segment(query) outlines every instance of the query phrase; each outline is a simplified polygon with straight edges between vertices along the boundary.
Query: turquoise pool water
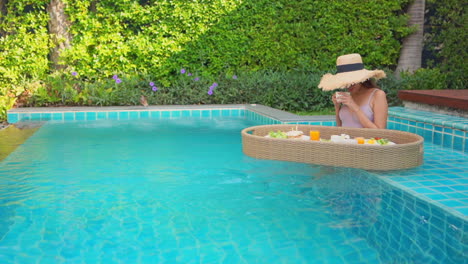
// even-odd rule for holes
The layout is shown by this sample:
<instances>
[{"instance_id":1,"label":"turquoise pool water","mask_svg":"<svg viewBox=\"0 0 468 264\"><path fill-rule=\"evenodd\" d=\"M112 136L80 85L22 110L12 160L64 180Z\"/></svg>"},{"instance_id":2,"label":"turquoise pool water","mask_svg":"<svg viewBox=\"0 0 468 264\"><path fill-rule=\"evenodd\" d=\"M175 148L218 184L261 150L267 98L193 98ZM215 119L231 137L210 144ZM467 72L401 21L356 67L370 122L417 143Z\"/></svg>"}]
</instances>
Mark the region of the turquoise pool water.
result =
<instances>
[{"instance_id":1,"label":"turquoise pool water","mask_svg":"<svg viewBox=\"0 0 468 264\"><path fill-rule=\"evenodd\" d=\"M465 223L410 198L399 190L387 185L376 176L361 170L313 166L305 164L252 159L242 154L240 130L257 123L241 117L181 118L169 120L103 120L97 121L49 122L0 164L0 263L360 263L441 263L454 263L463 258L464 245L458 237L467 231ZM451 250L442 251L420 250L418 235L411 237L411 230L431 228L417 213L422 206L436 216L443 215L442 226L449 222L454 228L441 236L454 236ZM408 211L398 206L409 200L414 206ZM429 243L423 236L420 243ZM398 236L396 246L392 236Z\"/></svg>"}]
</instances>

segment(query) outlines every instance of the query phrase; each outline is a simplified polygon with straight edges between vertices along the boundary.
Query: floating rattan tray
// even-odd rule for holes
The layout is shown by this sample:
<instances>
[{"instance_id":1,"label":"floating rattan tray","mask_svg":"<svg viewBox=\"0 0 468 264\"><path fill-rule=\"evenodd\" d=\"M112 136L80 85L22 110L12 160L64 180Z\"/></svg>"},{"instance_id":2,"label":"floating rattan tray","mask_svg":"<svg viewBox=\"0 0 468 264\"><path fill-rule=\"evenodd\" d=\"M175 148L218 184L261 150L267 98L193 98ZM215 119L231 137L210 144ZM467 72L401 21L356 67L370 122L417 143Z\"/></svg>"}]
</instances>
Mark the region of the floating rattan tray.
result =
<instances>
[{"instance_id":1,"label":"floating rattan tray","mask_svg":"<svg viewBox=\"0 0 468 264\"><path fill-rule=\"evenodd\" d=\"M331 135L348 134L351 138L358 137L370 138L379 137L385 138L396 143L395 145L382 146L378 145L363 145L328 142L314 141L298 139L288 139L270 138L264 137L271 131L282 131L286 132L292 129L296 129L296 125L264 125L245 128L241 133L242 137L243 151L246 155L256 158L307 163L322 165L336 166L358 168L369 170L390 170L403 169L415 167L422 165L423 161L423 137L412 133L394 130L335 127L304 125L297 125L297 130L303 131L305 135L309 135L310 130L319 130L321 138L330 139Z\"/></svg>"}]
</instances>

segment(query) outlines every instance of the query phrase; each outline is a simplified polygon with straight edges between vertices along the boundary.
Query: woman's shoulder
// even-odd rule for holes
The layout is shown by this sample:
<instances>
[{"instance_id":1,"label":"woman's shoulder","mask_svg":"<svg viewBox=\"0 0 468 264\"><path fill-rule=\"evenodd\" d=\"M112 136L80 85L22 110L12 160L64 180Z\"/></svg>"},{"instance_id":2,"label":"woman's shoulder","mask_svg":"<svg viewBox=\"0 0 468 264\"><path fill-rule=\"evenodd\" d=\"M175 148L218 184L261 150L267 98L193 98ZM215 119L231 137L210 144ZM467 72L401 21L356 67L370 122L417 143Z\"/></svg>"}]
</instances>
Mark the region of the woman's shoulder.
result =
<instances>
[{"instance_id":1,"label":"woman's shoulder","mask_svg":"<svg viewBox=\"0 0 468 264\"><path fill-rule=\"evenodd\" d=\"M386 95L386 93L382 90L379 88L374 88L374 91L371 92L375 95L373 96L381 97L385 97Z\"/></svg>"}]
</instances>

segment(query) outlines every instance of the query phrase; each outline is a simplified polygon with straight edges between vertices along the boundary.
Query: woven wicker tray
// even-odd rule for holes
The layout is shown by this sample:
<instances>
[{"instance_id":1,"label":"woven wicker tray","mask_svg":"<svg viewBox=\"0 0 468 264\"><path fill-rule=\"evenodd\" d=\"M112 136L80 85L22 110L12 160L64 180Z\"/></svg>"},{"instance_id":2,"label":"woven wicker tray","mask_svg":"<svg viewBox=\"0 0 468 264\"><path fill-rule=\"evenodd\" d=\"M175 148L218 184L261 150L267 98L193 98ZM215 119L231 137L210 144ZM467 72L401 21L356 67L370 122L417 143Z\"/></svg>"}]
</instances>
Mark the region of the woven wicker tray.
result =
<instances>
[{"instance_id":1,"label":"woven wicker tray","mask_svg":"<svg viewBox=\"0 0 468 264\"><path fill-rule=\"evenodd\" d=\"M370 138L375 137L380 137L388 139L396 143L396 145L381 146L379 145L367 145L350 144L292 139L269 138L265 137L270 131L282 131L286 132L296 128L296 125L264 125L247 128L241 131L242 138L243 152L247 155L255 158L264 159L298 162L322 165L336 166L358 168L369 170L390 170L403 169L415 167L422 165L423 161L423 138L416 134L395 130L334 127L306 125L297 125L297 130L303 131L305 135L309 135L310 130L319 130L321 138L328 139L333 135L348 134L351 138L358 137Z\"/></svg>"}]
</instances>

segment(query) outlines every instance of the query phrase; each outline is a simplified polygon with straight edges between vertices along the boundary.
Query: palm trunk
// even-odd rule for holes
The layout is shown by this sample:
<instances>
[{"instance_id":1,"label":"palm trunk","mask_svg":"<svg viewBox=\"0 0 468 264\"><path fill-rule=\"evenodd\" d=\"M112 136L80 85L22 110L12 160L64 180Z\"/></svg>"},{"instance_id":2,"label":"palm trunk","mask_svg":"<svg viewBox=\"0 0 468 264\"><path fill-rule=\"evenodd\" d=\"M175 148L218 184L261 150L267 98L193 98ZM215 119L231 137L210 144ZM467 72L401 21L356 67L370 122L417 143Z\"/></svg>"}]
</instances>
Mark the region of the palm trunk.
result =
<instances>
[{"instance_id":1,"label":"palm trunk","mask_svg":"<svg viewBox=\"0 0 468 264\"><path fill-rule=\"evenodd\" d=\"M425 13L425 0L414 0L414 2L409 6L408 13L410 17L409 24L410 27L416 27L417 31L410 35L405 38L403 42L397 67L395 73L398 78L399 78L401 72L407 71L412 73L421 67L422 60L423 42L424 15Z\"/></svg>"},{"instance_id":2,"label":"palm trunk","mask_svg":"<svg viewBox=\"0 0 468 264\"><path fill-rule=\"evenodd\" d=\"M68 32L68 30L70 23L65 13L64 8L64 3L60 0L51 0L47 8L50 18L48 28L51 36L52 48L49 57L52 64L53 69L57 70L62 69L66 67L65 65L61 65L59 60L61 51L65 49L70 47L71 36Z\"/></svg>"}]
</instances>

